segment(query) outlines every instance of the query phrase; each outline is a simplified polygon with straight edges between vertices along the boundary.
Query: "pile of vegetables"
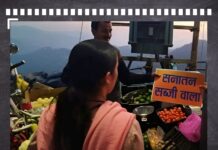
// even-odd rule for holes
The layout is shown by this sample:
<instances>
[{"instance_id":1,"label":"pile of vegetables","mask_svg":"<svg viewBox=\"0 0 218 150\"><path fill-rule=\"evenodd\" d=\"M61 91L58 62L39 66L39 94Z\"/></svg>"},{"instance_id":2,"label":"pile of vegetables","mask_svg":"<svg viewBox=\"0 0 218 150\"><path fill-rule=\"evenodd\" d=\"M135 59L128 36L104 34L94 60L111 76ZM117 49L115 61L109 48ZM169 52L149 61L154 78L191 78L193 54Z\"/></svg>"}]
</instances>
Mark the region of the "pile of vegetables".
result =
<instances>
[{"instance_id":1,"label":"pile of vegetables","mask_svg":"<svg viewBox=\"0 0 218 150\"><path fill-rule=\"evenodd\" d=\"M162 128L158 126L157 128L151 128L146 131L148 140L149 142L150 148L153 150L175 150L177 148L175 142L174 142L171 140L164 140L165 134Z\"/></svg>"},{"instance_id":2,"label":"pile of vegetables","mask_svg":"<svg viewBox=\"0 0 218 150\"><path fill-rule=\"evenodd\" d=\"M165 133L164 132L161 127L158 126L157 128L151 128L146 131L148 138L149 143L152 150L160 150L164 147L164 143L163 138Z\"/></svg>"},{"instance_id":3,"label":"pile of vegetables","mask_svg":"<svg viewBox=\"0 0 218 150\"><path fill-rule=\"evenodd\" d=\"M145 131L143 134L144 143L144 147L146 150L150 150L150 146L147 134Z\"/></svg>"},{"instance_id":4,"label":"pile of vegetables","mask_svg":"<svg viewBox=\"0 0 218 150\"><path fill-rule=\"evenodd\" d=\"M165 108L162 110L157 112L157 114L161 120L165 123L171 123L176 122L182 120L186 118L186 114L183 112L181 107L175 107L177 106L170 108L169 109Z\"/></svg>"},{"instance_id":5,"label":"pile of vegetables","mask_svg":"<svg viewBox=\"0 0 218 150\"><path fill-rule=\"evenodd\" d=\"M54 97L48 97L50 98L47 97L43 98L39 97L36 101L31 102L32 107L33 109L36 108L47 107L54 99Z\"/></svg>"},{"instance_id":6,"label":"pile of vegetables","mask_svg":"<svg viewBox=\"0 0 218 150\"><path fill-rule=\"evenodd\" d=\"M151 95L152 91L153 90L149 89L145 88L147 89L142 89L130 92L131 93L126 94L123 98L123 102L131 104L147 104L151 103Z\"/></svg>"}]
</instances>

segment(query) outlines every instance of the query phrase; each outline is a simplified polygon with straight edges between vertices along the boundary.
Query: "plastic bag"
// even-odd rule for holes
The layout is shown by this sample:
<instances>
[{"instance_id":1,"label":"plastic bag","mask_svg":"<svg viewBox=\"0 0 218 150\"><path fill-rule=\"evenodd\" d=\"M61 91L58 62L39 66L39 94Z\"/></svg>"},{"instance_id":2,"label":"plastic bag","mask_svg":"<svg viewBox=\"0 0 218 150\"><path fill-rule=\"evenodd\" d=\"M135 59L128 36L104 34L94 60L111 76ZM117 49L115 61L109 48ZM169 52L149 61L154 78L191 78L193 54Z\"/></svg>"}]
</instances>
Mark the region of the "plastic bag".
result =
<instances>
[{"instance_id":1,"label":"plastic bag","mask_svg":"<svg viewBox=\"0 0 218 150\"><path fill-rule=\"evenodd\" d=\"M201 124L201 119L197 114L193 113L190 115L189 115L185 121L179 124L179 130L189 141L196 142L200 140L200 136Z\"/></svg>"}]
</instances>

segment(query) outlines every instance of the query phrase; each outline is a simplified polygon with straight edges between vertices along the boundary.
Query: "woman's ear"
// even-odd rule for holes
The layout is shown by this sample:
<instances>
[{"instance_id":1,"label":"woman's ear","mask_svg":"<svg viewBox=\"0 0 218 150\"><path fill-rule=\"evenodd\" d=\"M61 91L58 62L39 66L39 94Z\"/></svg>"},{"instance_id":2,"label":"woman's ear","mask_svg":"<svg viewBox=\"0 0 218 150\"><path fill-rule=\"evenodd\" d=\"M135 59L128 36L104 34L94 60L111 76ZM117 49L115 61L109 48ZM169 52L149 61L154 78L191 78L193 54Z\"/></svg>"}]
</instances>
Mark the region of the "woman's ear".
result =
<instances>
[{"instance_id":1,"label":"woman's ear","mask_svg":"<svg viewBox=\"0 0 218 150\"><path fill-rule=\"evenodd\" d=\"M112 76L111 72L107 72L106 77L105 75L105 80L106 84L111 84L113 79L113 74Z\"/></svg>"},{"instance_id":2,"label":"woman's ear","mask_svg":"<svg viewBox=\"0 0 218 150\"><path fill-rule=\"evenodd\" d=\"M105 84L107 88L107 94L111 93L115 85L116 81L115 75L112 73L111 72L107 72L106 76L105 77Z\"/></svg>"}]
</instances>

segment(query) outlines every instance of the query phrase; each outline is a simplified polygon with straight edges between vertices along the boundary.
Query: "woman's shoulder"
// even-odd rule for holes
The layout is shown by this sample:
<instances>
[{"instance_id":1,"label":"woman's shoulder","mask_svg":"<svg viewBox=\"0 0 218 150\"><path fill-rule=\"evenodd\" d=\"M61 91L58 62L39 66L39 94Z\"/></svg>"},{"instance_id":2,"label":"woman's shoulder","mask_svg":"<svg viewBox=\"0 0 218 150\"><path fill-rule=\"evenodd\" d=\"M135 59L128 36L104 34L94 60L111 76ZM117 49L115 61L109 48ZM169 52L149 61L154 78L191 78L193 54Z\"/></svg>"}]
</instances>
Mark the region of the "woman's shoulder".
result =
<instances>
[{"instance_id":1,"label":"woman's shoulder","mask_svg":"<svg viewBox=\"0 0 218 150\"><path fill-rule=\"evenodd\" d=\"M143 150L144 148L144 143L141 129L138 121L135 119L133 122L132 126L131 126L126 138L126 139L123 146L122 150Z\"/></svg>"},{"instance_id":2,"label":"woman's shoulder","mask_svg":"<svg viewBox=\"0 0 218 150\"><path fill-rule=\"evenodd\" d=\"M130 113L123 107L122 107L120 103L115 101L116 102L113 102L109 100L107 100L103 105L103 106L110 107L116 109L122 109L123 111L124 112ZM129 113L133 115L135 114Z\"/></svg>"},{"instance_id":3,"label":"woman's shoulder","mask_svg":"<svg viewBox=\"0 0 218 150\"><path fill-rule=\"evenodd\" d=\"M135 114L129 112L124 108L122 107L120 103L116 102L114 102L107 100L109 101L107 101L103 104L102 105L97 112L98 112L98 115L99 113L101 117L103 115L108 116L112 116L121 118L123 121L123 119L125 120L129 120L126 118L130 118L128 119L133 120L135 118Z\"/></svg>"}]
</instances>

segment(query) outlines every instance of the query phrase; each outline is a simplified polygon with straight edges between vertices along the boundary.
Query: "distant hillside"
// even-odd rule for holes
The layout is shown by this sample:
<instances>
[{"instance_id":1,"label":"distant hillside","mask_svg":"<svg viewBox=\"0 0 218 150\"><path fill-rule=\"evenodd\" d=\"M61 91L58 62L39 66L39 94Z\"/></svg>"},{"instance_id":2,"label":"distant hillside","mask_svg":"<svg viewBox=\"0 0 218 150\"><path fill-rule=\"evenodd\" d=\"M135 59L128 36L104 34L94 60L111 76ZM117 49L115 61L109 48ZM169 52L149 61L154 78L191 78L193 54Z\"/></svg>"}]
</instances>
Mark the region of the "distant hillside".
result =
<instances>
[{"instance_id":1,"label":"distant hillside","mask_svg":"<svg viewBox=\"0 0 218 150\"><path fill-rule=\"evenodd\" d=\"M50 74L62 71L63 68L67 62L70 51L71 50L63 48L61 49L53 49L50 47L46 47L39 49L31 53L25 54L16 54L13 56L12 57L13 63L20 62L18 61L25 60L26 62L26 64L20 67L18 71L24 74L27 74L33 72L40 72L42 71Z\"/></svg>"},{"instance_id":2,"label":"distant hillside","mask_svg":"<svg viewBox=\"0 0 218 150\"><path fill-rule=\"evenodd\" d=\"M173 55L175 59L190 59L191 57L191 47L192 47L191 43L190 43L181 47L174 49L169 50L169 55ZM198 45L198 57L197 55L198 61L205 61L207 57L207 41L203 40L199 40ZM131 53L131 46L129 45L127 46L125 46L119 47L120 52L122 56L139 56L139 54ZM133 62L130 68L139 68L145 65L145 62ZM178 69L184 70L184 69L186 66L186 64L178 64ZM203 68L206 66L203 64L198 64L198 68ZM154 63L154 67L160 67L159 63ZM135 70L135 72L143 72L143 70ZM149 54L144 54L144 56L147 56ZM150 58L150 55L149 56Z\"/></svg>"},{"instance_id":3,"label":"distant hillside","mask_svg":"<svg viewBox=\"0 0 218 150\"><path fill-rule=\"evenodd\" d=\"M44 47L46 47L48 46L52 48L67 48L71 49L73 46L74 45L79 42L79 31L77 32L57 32L51 31L51 32L38 29L27 26L15 26L11 28L10 33L10 37L11 37L10 41L18 46L20 50L20 53L24 54L28 53L32 53L32 52ZM83 36L85 36L86 33L82 33L84 34Z\"/></svg>"},{"instance_id":4,"label":"distant hillside","mask_svg":"<svg viewBox=\"0 0 218 150\"><path fill-rule=\"evenodd\" d=\"M190 59L191 55L191 47L192 47L191 43L184 45L181 47L174 49L169 50L169 55L173 55L175 59ZM198 45L198 59L199 61L204 60L206 59L207 49L207 41L203 40L199 40ZM132 53L131 52L131 46L129 45L127 46L125 46L119 47L120 52L122 55L123 56L137 56L140 54ZM143 54L146 55L148 54Z\"/></svg>"},{"instance_id":5,"label":"distant hillside","mask_svg":"<svg viewBox=\"0 0 218 150\"><path fill-rule=\"evenodd\" d=\"M191 43L189 44L187 44L179 48L173 50L169 52L169 55L173 55L175 59L190 59L191 55L191 47L192 47ZM197 55L198 61L202 61L206 60L207 52L207 41L203 40L199 40L198 43L198 57Z\"/></svg>"},{"instance_id":6,"label":"distant hillside","mask_svg":"<svg viewBox=\"0 0 218 150\"><path fill-rule=\"evenodd\" d=\"M13 64L14 63L18 62L25 59L26 63L26 64L19 68L19 71L24 74L27 74L33 72L40 72L42 71L50 74L62 71L63 68L67 62L68 57L70 53L70 49L64 48L60 48L42 47L44 48L35 49L37 50L27 53L22 53L18 52L17 54L11 56ZM188 59L190 58L191 50L191 44L187 44L179 48L170 51L169 54L175 55L174 56L174 58L179 59ZM207 41L202 41L200 40L198 45L198 60L205 60L206 58L207 45ZM129 45L127 46L118 47L122 56L137 56L140 54L135 54L131 53L131 48ZM144 66L146 62L133 62L131 66L131 68L135 68ZM144 72L144 70L134 70L134 72L140 73ZM177 66L180 67L177 69L185 69L183 68L187 65L181 65ZM160 67L159 63L155 63L153 67Z\"/></svg>"}]
</instances>

